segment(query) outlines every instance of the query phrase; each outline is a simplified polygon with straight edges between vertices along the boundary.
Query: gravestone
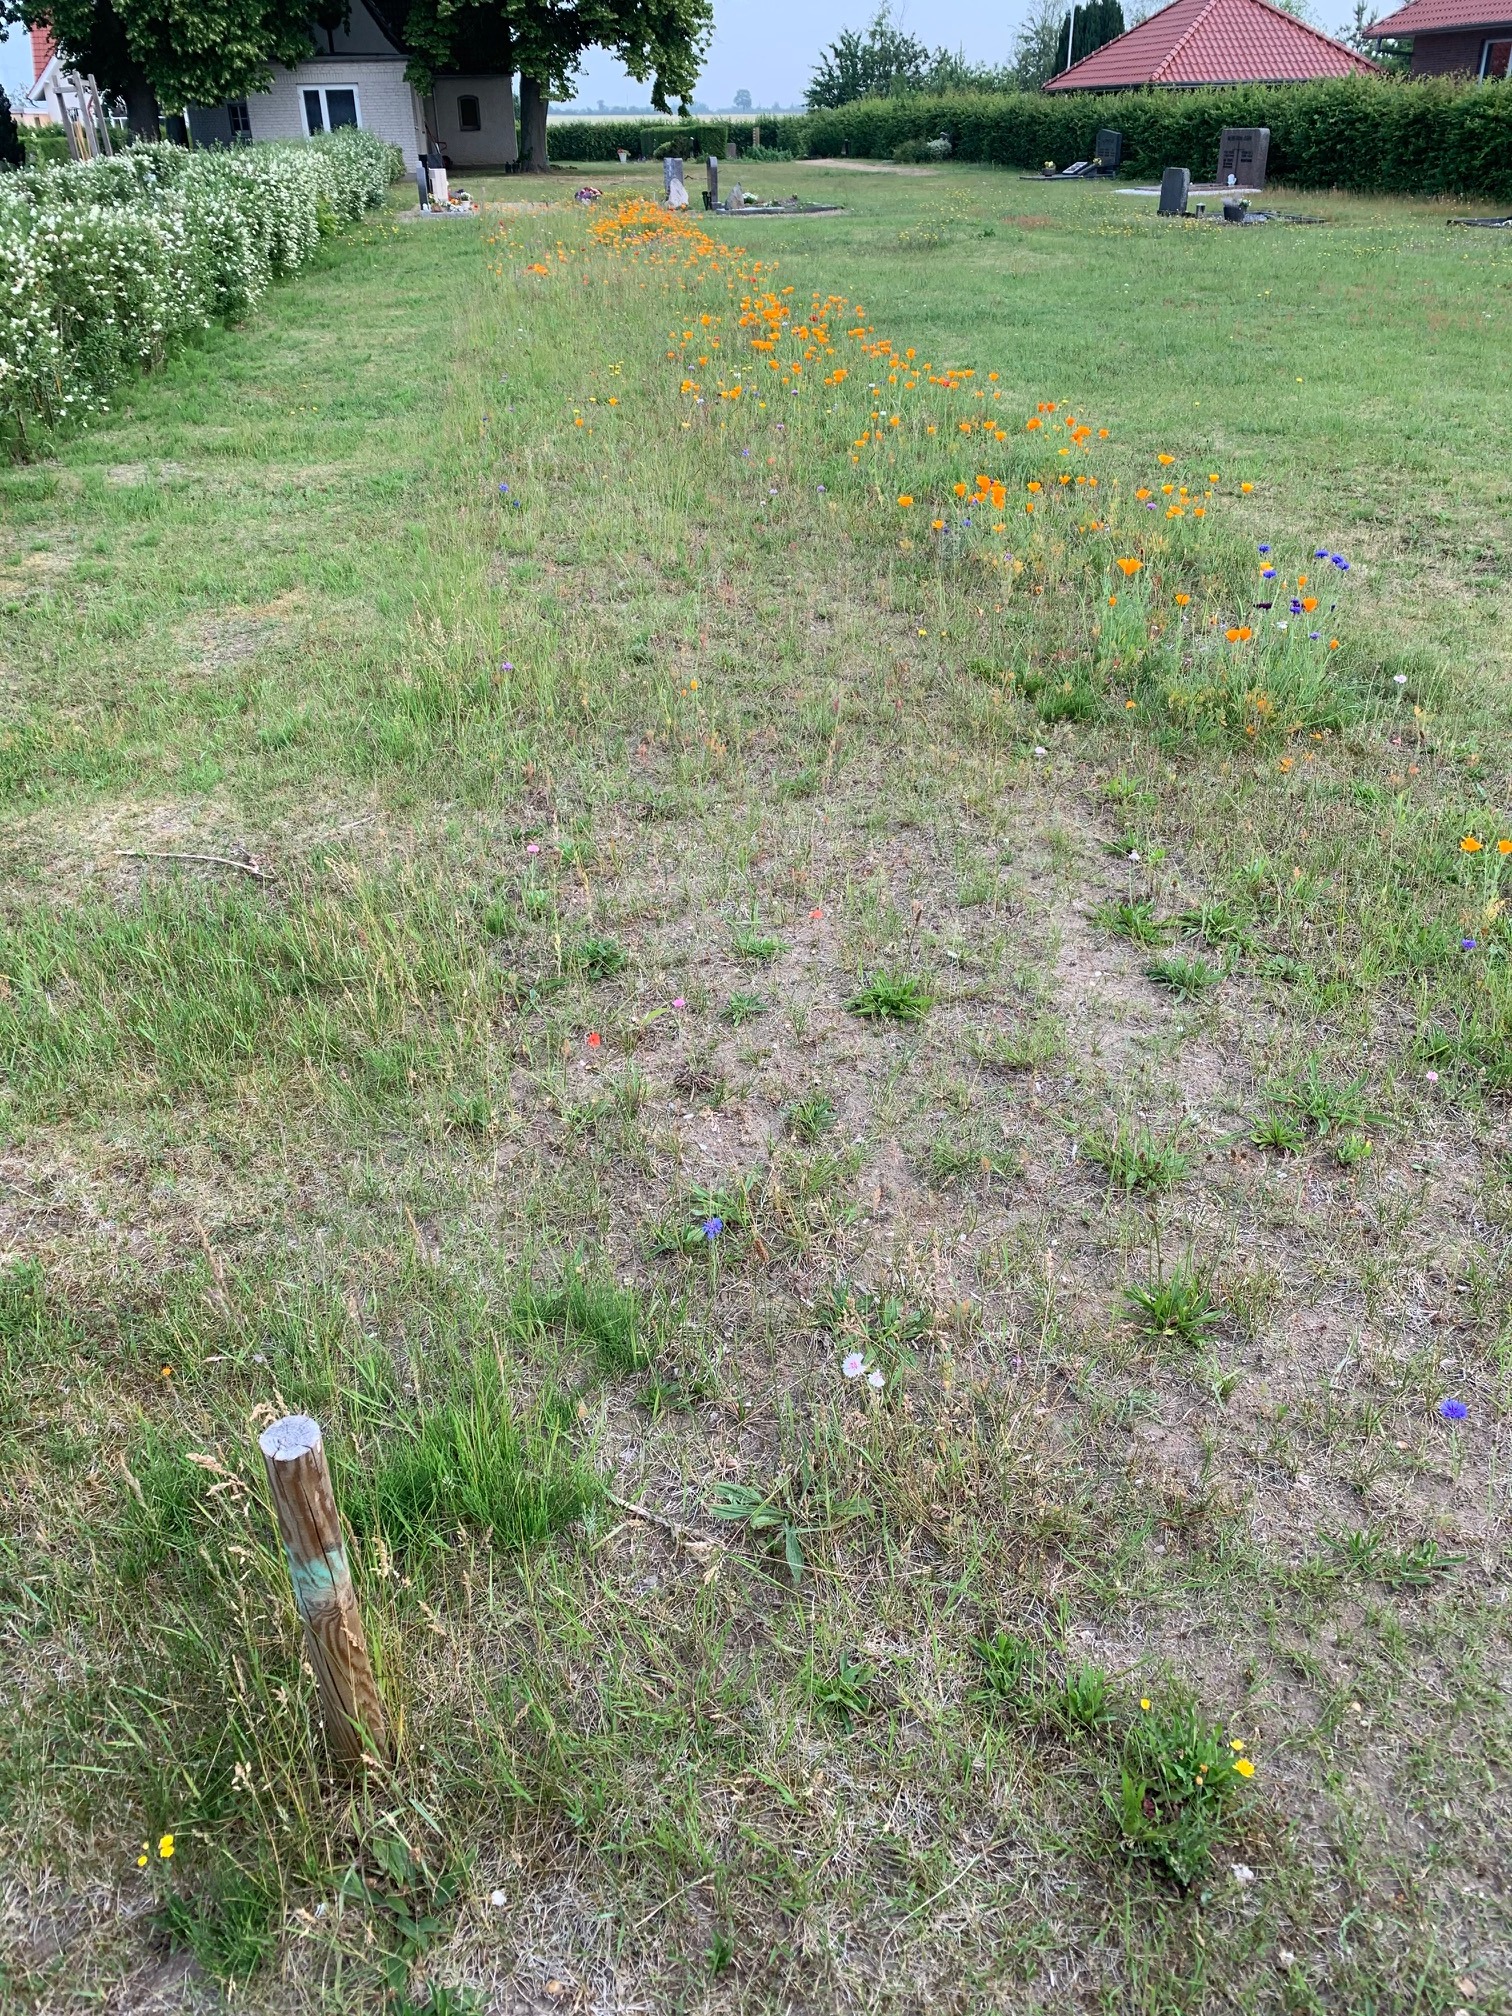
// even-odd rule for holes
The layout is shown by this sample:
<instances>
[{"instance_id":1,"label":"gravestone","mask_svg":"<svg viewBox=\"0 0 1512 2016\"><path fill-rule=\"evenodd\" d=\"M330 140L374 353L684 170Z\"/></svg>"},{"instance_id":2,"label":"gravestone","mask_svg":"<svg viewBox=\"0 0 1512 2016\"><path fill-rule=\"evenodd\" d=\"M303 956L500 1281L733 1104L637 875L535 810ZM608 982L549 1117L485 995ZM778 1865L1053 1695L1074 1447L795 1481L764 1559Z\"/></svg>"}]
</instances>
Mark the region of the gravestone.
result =
<instances>
[{"instance_id":1,"label":"gravestone","mask_svg":"<svg viewBox=\"0 0 1512 2016\"><path fill-rule=\"evenodd\" d=\"M1112 173L1121 166L1123 148L1123 137L1121 131L1114 129L1098 129L1094 152L1103 173Z\"/></svg>"},{"instance_id":2,"label":"gravestone","mask_svg":"<svg viewBox=\"0 0 1512 2016\"><path fill-rule=\"evenodd\" d=\"M424 210L429 208L430 189L424 160L417 160L415 174L419 207Z\"/></svg>"},{"instance_id":3,"label":"gravestone","mask_svg":"<svg viewBox=\"0 0 1512 2016\"><path fill-rule=\"evenodd\" d=\"M705 207L711 209L718 205L718 161L716 155L710 154L706 161L708 186L705 201Z\"/></svg>"},{"instance_id":4,"label":"gravestone","mask_svg":"<svg viewBox=\"0 0 1512 2016\"><path fill-rule=\"evenodd\" d=\"M1226 128L1222 130L1219 151L1217 181L1222 186L1265 187L1270 133L1268 128Z\"/></svg>"},{"instance_id":5,"label":"gravestone","mask_svg":"<svg viewBox=\"0 0 1512 2016\"><path fill-rule=\"evenodd\" d=\"M682 158L668 156L663 158L664 178L664 195L669 201L674 180L680 183L684 181L684 166Z\"/></svg>"},{"instance_id":6,"label":"gravestone","mask_svg":"<svg viewBox=\"0 0 1512 2016\"><path fill-rule=\"evenodd\" d=\"M741 184L737 181L732 187L728 200L728 207L732 212L744 207L745 197Z\"/></svg>"},{"instance_id":7,"label":"gravestone","mask_svg":"<svg viewBox=\"0 0 1512 2016\"><path fill-rule=\"evenodd\" d=\"M1186 214L1191 182L1191 175L1188 169L1180 167L1167 167L1163 175L1157 214L1164 216L1181 216Z\"/></svg>"}]
</instances>

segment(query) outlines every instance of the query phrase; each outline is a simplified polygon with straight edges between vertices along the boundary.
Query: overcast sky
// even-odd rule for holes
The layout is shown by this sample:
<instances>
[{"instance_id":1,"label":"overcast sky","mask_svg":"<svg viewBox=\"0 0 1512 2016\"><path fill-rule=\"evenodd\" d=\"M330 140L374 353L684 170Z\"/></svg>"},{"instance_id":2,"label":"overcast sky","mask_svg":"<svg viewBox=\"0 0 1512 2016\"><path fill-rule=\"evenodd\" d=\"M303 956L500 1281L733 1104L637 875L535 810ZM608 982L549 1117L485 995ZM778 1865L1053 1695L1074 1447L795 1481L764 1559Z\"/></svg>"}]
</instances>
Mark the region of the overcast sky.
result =
<instances>
[{"instance_id":1,"label":"overcast sky","mask_svg":"<svg viewBox=\"0 0 1512 2016\"><path fill-rule=\"evenodd\" d=\"M862 27L875 10L875 0L716 0L716 29L696 95L711 106L728 108L737 90L749 90L756 105L797 104L820 51L846 26ZM899 8L907 28L931 46L963 47L969 59L1001 64L1010 58L1018 23L1028 9L1026 0L990 6L985 0L913 0ZM595 51L583 64L577 90L579 104L646 104L649 90L629 79L612 59ZM31 84L29 48L23 30L13 28L0 50L0 79L13 93ZM1348 0L1316 0L1311 13L1319 25L1335 30L1351 17Z\"/></svg>"}]
</instances>

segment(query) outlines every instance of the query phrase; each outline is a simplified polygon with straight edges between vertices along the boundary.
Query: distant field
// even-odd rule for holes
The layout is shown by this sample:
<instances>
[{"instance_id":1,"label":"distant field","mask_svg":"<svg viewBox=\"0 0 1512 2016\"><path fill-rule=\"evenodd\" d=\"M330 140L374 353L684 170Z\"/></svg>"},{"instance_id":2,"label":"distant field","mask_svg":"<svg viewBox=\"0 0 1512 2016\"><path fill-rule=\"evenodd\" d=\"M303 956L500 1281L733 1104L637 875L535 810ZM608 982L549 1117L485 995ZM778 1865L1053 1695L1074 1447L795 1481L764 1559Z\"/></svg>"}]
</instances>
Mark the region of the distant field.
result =
<instances>
[{"instance_id":1,"label":"distant field","mask_svg":"<svg viewBox=\"0 0 1512 2016\"><path fill-rule=\"evenodd\" d=\"M0 2000L26 2008L511 2011L1498 2012L1508 2010L1509 1568L1512 590L1512 246L1422 206L1267 193L1321 224L1238 229L1157 222L1152 201L995 173L729 164L756 192L842 202L842 216L723 222L589 232L661 171L592 167L602 204L572 204L575 180L470 179L479 221L374 221L38 463L0 471L1 1456L8 1487L0 1545ZM321 1792L316 1708L264 1499L256 1428L296 1407L323 1421L400 1762L357 1793Z\"/></svg>"}]
</instances>

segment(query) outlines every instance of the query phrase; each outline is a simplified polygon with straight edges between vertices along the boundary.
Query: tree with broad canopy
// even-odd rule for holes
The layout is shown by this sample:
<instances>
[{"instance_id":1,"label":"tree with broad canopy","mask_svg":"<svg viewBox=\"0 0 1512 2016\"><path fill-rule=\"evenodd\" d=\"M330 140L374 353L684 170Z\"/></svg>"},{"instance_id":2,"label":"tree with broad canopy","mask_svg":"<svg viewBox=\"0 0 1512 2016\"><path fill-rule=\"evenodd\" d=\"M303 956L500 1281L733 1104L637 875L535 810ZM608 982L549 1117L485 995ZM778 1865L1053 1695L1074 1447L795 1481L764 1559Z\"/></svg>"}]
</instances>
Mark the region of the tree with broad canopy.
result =
<instances>
[{"instance_id":1,"label":"tree with broad canopy","mask_svg":"<svg viewBox=\"0 0 1512 2016\"><path fill-rule=\"evenodd\" d=\"M651 82L652 104L667 113L673 97L685 113L713 29L713 0L572 0L572 4L551 4L551 0L413 0L399 23L403 0L381 0L375 9L412 55L408 77L421 91L429 89L439 71L519 72L520 116L519 164L523 170L544 171L547 166L546 116L550 100L568 95L583 53L596 46L613 53L637 82Z\"/></svg>"}]
</instances>

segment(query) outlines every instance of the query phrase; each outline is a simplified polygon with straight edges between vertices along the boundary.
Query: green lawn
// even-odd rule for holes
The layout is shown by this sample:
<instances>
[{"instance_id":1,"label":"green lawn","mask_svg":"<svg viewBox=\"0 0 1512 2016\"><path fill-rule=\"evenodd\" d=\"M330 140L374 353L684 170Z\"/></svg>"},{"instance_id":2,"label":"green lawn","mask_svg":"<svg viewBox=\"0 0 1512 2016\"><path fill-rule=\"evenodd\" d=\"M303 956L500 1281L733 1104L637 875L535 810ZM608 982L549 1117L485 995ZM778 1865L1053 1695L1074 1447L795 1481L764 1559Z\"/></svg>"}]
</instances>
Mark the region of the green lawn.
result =
<instances>
[{"instance_id":1,"label":"green lawn","mask_svg":"<svg viewBox=\"0 0 1512 2016\"><path fill-rule=\"evenodd\" d=\"M34 2009L462 2010L1503 2012L1507 2007L1512 928L1507 921L1512 246L1421 207L1272 192L1324 224L1240 229L1156 222L1152 200L965 169L917 175L751 164L752 187L842 201L842 216L713 225L745 253L589 244L589 226L660 173L588 171L607 201L484 178L476 223L373 221L41 461L0 472L0 1039L4 1525L0 1527L0 2001ZM295 1408L322 1420L400 1758L358 1790L321 1789L322 1740L254 1440Z\"/></svg>"}]
</instances>

